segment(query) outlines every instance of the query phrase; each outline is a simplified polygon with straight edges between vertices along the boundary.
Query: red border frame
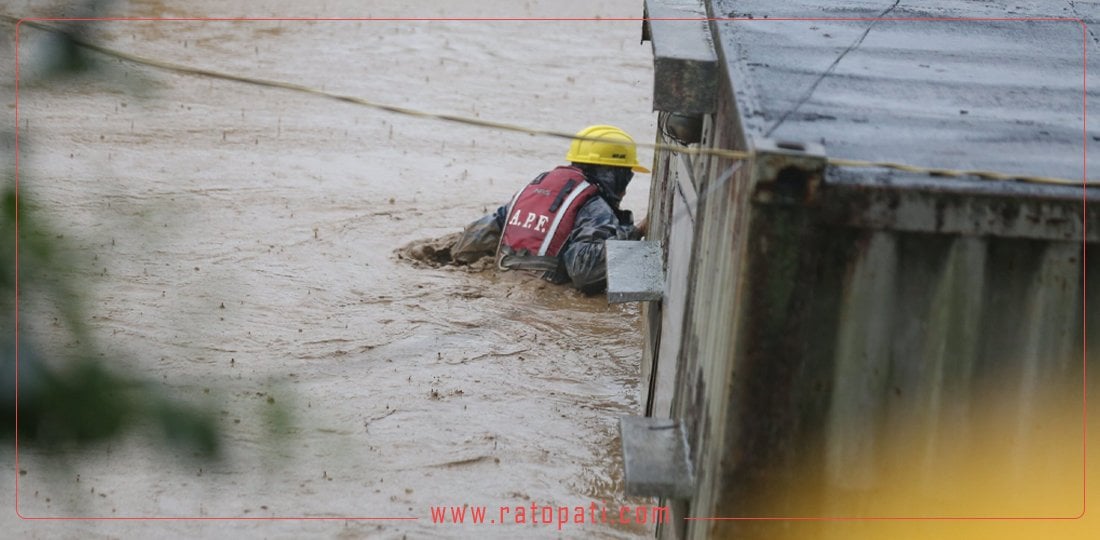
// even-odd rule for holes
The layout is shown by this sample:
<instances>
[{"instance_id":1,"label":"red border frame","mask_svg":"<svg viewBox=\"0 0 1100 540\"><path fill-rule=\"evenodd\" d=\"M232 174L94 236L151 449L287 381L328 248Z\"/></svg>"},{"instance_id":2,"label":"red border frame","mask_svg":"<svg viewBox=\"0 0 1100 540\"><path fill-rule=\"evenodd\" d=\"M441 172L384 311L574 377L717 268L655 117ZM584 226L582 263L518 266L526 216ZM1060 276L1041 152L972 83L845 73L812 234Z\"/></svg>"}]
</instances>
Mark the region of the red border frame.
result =
<instances>
[{"instance_id":1,"label":"red border frame","mask_svg":"<svg viewBox=\"0 0 1100 540\"><path fill-rule=\"evenodd\" d=\"M35 517L21 515L19 508L19 236L19 171L20 157L19 106L20 84L19 45L20 27L24 21L185 21L208 22L283 21L318 21L322 22L355 21L387 22L402 21L474 21L497 22L522 21L553 22L584 21L704 21L725 22L748 21L827 21L831 22L880 21L907 22L1076 22L1081 25L1081 95L1082 125L1081 188L1088 186L1088 26L1084 20L1075 18L22 18L15 25L15 142L14 146L15 246L15 469L15 515L26 521L329 521L417 521L419 517ZM1082 213L1081 266L1082 376L1082 413L1081 514L1071 517L788 517L741 517L683 518L687 521L914 521L995 521L1076 520L1086 516L1088 499L1088 314L1086 287L1087 283L1088 220L1087 212ZM1089 193L1082 188L1081 205L1087 209Z\"/></svg>"}]
</instances>

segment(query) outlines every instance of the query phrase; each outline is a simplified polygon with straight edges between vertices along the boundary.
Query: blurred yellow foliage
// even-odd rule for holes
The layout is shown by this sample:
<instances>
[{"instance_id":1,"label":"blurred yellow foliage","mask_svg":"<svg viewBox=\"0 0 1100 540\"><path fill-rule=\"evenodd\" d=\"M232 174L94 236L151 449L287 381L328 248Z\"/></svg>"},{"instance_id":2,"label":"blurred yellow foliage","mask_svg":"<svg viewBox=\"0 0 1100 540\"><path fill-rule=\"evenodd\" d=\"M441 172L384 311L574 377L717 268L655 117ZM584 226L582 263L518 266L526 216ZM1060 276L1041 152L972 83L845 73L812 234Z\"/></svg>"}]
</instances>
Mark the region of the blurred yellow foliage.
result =
<instances>
[{"instance_id":1,"label":"blurred yellow foliage","mask_svg":"<svg viewBox=\"0 0 1100 540\"><path fill-rule=\"evenodd\" d=\"M1030 403L994 396L954 421L914 429L910 426L893 426L882 431L873 483L855 488L840 481L844 471L827 473L823 489L789 493L779 492L765 495L772 508L794 509L797 513L784 512L784 516L829 517L825 519L717 522L711 532L720 537L735 533L752 538L853 540L888 539L1100 539L1100 520L1087 504L1100 489L1096 464L1100 462L1100 413L1095 412L1085 421L1082 386L1071 386L1040 393L1042 398Z\"/></svg>"}]
</instances>

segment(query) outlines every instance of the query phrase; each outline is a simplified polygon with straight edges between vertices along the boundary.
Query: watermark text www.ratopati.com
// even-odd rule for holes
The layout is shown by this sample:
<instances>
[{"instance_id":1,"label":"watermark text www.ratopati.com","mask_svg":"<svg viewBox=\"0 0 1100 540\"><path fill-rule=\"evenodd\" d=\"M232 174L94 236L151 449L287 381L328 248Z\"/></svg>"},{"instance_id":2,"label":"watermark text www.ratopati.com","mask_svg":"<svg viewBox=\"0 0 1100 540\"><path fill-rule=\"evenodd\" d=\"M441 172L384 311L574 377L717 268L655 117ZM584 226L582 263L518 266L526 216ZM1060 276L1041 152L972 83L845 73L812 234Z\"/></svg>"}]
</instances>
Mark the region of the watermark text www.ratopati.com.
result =
<instances>
[{"instance_id":1,"label":"watermark text www.ratopati.com","mask_svg":"<svg viewBox=\"0 0 1100 540\"><path fill-rule=\"evenodd\" d=\"M563 506L541 505L533 502L528 505L508 506L431 506L430 511L432 522L438 524L516 525L555 526L560 530L567 525L600 524L642 525L667 523L670 518L669 508L654 506L623 506L613 509L593 502L587 506Z\"/></svg>"}]
</instances>

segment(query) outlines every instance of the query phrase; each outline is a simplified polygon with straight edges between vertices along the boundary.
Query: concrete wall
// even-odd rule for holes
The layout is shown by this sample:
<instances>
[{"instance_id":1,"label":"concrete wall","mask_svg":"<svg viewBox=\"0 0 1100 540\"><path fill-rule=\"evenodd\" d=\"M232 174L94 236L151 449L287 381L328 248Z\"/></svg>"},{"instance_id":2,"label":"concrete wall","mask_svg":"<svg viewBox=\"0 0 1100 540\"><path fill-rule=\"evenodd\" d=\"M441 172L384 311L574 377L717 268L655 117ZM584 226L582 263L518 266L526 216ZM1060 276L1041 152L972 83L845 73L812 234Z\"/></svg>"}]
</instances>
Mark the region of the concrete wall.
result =
<instances>
[{"instance_id":1,"label":"concrete wall","mask_svg":"<svg viewBox=\"0 0 1100 540\"><path fill-rule=\"evenodd\" d=\"M647 347L643 374L648 382L647 415L679 419L685 429L695 476L695 494L691 499L671 501L675 520L658 532L663 537L772 538L772 524L757 521L681 520L687 518L848 515L861 512L845 497L822 495L808 502L792 493L868 494L880 489L901 466L932 482L983 430L973 411L989 403L1006 403L1003 455L990 456L996 463L1030 463L1038 445L1034 438L1053 409L1038 407L1046 389L1066 389L1053 410L1067 418L1081 417L1085 336L1100 344L1099 316L1085 321L1086 306L1096 305L1096 286L1085 296L1085 277L1100 278L1100 264L1085 268L1086 249L1095 256L1100 227L1096 203L1079 188L1052 188L831 168L821 177L723 159L662 152L657 156L650 201L651 236L665 245L666 288L663 300L645 307ZM749 149L755 135L743 126L736 69L721 72L713 112L704 116L701 147ZM1081 461L1081 448L1067 447L1062 458ZM904 454L891 450L898 439L913 442ZM657 142L676 143L662 132Z\"/></svg>"},{"instance_id":2,"label":"concrete wall","mask_svg":"<svg viewBox=\"0 0 1100 540\"><path fill-rule=\"evenodd\" d=\"M872 490L890 480L884 474L899 458L879 451L885 438L901 436L921 442L920 460L911 465L935 476L936 466L973 431L967 416L992 393L1012 396L1017 433L1003 450L1027 458L1029 434L1043 421L1032 412L1043 390L1064 382L1078 389L1083 371L1084 306L1094 304L1082 295L1084 245L1076 239L1058 241L868 228L829 224L818 207L752 203L751 187L757 182L741 173L714 189L714 182L730 169L719 160L662 157L653 198L662 215L654 224L667 241L665 301L647 309L652 349L647 352L647 376L652 378L647 404L650 415L683 420L696 473L696 497L674 506L684 516L790 515L794 509L755 496L763 490L804 489ZM754 522L691 522L683 532L693 538L732 533L753 537ZM1081 395L1074 395L1059 409L1067 415L1080 414ZM823 501L815 516L843 511ZM1087 330L1094 344L1100 336L1094 319ZM1068 448L1066 459L1076 459L1079 449ZM844 196L825 187L822 197ZM1088 277L1100 278L1094 264Z\"/></svg>"}]
</instances>

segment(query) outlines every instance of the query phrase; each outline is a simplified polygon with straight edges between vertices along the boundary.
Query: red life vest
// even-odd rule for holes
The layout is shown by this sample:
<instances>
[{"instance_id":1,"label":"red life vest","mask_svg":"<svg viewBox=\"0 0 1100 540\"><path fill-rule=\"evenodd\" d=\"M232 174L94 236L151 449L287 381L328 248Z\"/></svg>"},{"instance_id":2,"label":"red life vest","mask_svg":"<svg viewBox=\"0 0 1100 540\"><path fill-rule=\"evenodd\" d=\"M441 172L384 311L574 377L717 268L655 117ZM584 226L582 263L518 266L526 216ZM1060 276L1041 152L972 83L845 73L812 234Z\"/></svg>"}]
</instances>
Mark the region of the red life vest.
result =
<instances>
[{"instance_id":1,"label":"red life vest","mask_svg":"<svg viewBox=\"0 0 1100 540\"><path fill-rule=\"evenodd\" d=\"M598 188L586 181L583 172L574 167L561 166L538 177L516 194L509 206L508 212L497 253L498 266L502 269L516 268L551 271L557 268L557 256L572 230L576 216L582 206L598 193Z\"/></svg>"}]
</instances>

